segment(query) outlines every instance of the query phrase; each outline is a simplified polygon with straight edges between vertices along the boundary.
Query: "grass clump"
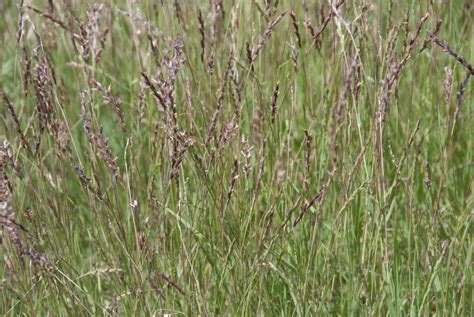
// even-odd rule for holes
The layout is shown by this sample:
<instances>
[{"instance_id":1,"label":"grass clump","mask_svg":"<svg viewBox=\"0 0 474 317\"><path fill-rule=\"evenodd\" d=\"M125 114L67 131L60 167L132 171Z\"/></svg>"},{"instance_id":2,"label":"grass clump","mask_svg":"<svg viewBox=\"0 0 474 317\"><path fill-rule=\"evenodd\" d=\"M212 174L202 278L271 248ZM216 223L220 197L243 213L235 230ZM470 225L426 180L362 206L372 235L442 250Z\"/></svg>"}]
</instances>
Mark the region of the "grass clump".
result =
<instances>
[{"instance_id":1,"label":"grass clump","mask_svg":"<svg viewBox=\"0 0 474 317\"><path fill-rule=\"evenodd\" d=\"M42 1L1 2L1 78L0 218L1 222L0 311L7 315L380 315L472 315L472 284L473 144L474 8L469 1L272 1Z\"/></svg>"}]
</instances>

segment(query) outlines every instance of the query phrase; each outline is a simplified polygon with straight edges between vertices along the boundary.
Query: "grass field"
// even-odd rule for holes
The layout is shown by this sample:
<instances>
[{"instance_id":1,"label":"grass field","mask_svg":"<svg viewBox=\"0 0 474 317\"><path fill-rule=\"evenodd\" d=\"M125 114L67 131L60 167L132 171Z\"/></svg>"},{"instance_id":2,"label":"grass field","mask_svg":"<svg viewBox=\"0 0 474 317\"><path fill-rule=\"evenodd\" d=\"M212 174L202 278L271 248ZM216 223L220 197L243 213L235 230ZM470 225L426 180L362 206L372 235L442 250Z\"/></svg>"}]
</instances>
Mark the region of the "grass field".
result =
<instances>
[{"instance_id":1,"label":"grass field","mask_svg":"<svg viewBox=\"0 0 474 317\"><path fill-rule=\"evenodd\" d=\"M0 217L1 223L0 312L9 316L197 316L386 316L473 316L472 236L474 153L474 6L470 0L315 1L269 0L148 1L0 0Z\"/></svg>"}]
</instances>

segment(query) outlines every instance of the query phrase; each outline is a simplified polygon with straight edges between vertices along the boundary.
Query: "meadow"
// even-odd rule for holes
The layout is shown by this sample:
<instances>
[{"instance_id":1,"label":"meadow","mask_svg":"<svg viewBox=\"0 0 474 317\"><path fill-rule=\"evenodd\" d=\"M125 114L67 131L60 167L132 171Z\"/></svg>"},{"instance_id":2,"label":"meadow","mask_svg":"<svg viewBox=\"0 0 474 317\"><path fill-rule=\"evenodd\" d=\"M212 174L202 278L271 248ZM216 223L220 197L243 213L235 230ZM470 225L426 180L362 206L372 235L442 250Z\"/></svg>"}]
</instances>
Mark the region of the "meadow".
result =
<instances>
[{"instance_id":1,"label":"meadow","mask_svg":"<svg viewBox=\"0 0 474 317\"><path fill-rule=\"evenodd\" d=\"M0 313L12 316L473 316L472 219L474 208L474 4L469 0L316 0L192 0L97 0L0 0L0 291Z\"/></svg>"}]
</instances>

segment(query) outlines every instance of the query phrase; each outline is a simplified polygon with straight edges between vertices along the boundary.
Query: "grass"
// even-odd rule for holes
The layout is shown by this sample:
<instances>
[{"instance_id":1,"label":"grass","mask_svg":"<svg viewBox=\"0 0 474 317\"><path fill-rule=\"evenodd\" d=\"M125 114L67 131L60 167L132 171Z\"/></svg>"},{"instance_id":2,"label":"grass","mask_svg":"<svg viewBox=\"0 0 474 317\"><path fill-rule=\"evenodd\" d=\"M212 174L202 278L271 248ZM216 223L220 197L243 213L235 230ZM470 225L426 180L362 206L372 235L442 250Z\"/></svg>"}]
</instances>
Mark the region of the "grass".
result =
<instances>
[{"instance_id":1,"label":"grass","mask_svg":"<svg viewBox=\"0 0 474 317\"><path fill-rule=\"evenodd\" d=\"M23 315L389 315L472 315L472 244L474 128L473 102L474 8L470 1L341 1L330 6L331 1L103 1L6 1L0 3L1 108L0 188L2 231L0 312L10 316Z\"/></svg>"}]
</instances>

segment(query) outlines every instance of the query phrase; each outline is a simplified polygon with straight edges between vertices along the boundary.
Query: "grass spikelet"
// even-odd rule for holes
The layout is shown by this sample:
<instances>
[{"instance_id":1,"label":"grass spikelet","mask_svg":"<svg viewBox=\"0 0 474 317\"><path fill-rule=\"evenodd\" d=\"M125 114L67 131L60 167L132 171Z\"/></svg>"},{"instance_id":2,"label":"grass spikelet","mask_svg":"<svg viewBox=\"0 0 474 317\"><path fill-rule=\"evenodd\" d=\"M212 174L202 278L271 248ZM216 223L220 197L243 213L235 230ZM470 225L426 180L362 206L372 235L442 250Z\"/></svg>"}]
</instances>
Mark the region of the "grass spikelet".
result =
<instances>
[{"instance_id":1,"label":"grass spikelet","mask_svg":"<svg viewBox=\"0 0 474 317\"><path fill-rule=\"evenodd\" d=\"M206 40L205 33L204 21L201 10L198 10L198 14L199 30L200 35L201 55L201 61L204 65L205 59L205 38Z\"/></svg>"},{"instance_id":2,"label":"grass spikelet","mask_svg":"<svg viewBox=\"0 0 474 317\"><path fill-rule=\"evenodd\" d=\"M274 86L273 90L270 107L271 115L271 123L274 124L276 118L276 114L278 107L277 103L279 94L280 92L280 84L278 83Z\"/></svg>"},{"instance_id":3,"label":"grass spikelet","mask_svg":"<svg viewBox=\"0 0 474 317\"><path fill-rule=\"evenodd\" d=\"M257 45L253 50L251 50L252 53L250 55L252 64L255 62L259 55L261 51L266 45L272 34L276 26L287 13L287 11L283 11L283 12L269 22L265 31ZM249 54L247 52L248 56L249 58Z\"/></svg>"},{"instance_id":4,"label":"grass spikelet","mask_svg":"<svg viewBox=\"0 0 474 317\"><path fill-rule=\"evenodd\" d=\"M108 139L104 137L102 127L99 128L97 132L94 131L91 118L89 114L87 105L88 103L87 99L88 97L86 91L81 91L80 95L81 99L81 117L83 122L83 126L90 143L93 148L94 152L105 162L116 179L119 179L120 177L119 169L116 163L116 158L114 158L111 150L110 149Z\"/></svg>"},{"instance_id":5,"label":"grass spikelet","mask_svg":"<svg viewBox=\"0 0 474 317\"><path fill-rule=\"evenodd\" d=\"M292 28L295 35L297 39L297 44L300 49L302 48L301 37L299 30L299 28L295 12L291 10L290 15Z\"/></svg>"},{"instance_id":6,"label":"grass spikelet","mask_svg":"<svg viewBox=\"0 0 474 317\"><path fill-rule=\"evenodd\" d=\"M0 91L0 94L7 109L11 116L16 130L20 138L22 147L26 148L24 149L29 149L28 143L22 130L18 116L17 116L12 104L10 102L6 94L2 91Z\"/></svg>"}]
</instances>

